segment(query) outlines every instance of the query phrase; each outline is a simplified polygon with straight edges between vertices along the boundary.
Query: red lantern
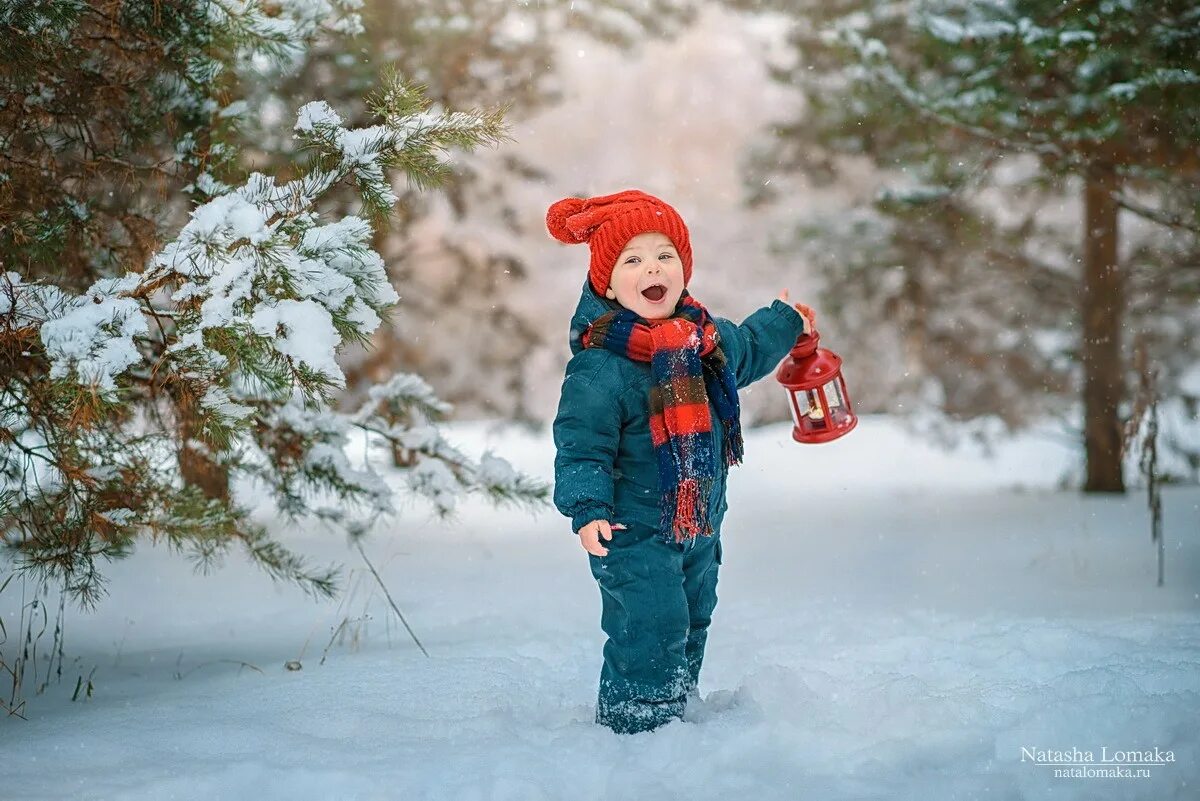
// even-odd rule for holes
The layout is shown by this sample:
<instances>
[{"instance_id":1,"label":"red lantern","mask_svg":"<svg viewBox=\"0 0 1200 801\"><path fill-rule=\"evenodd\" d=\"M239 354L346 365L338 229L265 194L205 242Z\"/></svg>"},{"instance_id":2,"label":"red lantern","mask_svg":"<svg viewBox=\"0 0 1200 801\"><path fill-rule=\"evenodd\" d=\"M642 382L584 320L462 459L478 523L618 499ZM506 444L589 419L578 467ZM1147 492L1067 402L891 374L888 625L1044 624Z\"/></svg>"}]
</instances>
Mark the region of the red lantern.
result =
<instances>
[{"instance_id":1,"label":"red lantern","mask_svg":"<svg viewBox=\"0 0 1200 801\"><path fill-rule=\"evenodd\" d=\"M787 390L794 423L792 435L797 442L814 444L832 441L851 431L858 424L841 373L842 360L830 350L818 348L819 334L815 330L810 334L802 334L776 373L776 378Z\"/></svg>"}]
</instances>

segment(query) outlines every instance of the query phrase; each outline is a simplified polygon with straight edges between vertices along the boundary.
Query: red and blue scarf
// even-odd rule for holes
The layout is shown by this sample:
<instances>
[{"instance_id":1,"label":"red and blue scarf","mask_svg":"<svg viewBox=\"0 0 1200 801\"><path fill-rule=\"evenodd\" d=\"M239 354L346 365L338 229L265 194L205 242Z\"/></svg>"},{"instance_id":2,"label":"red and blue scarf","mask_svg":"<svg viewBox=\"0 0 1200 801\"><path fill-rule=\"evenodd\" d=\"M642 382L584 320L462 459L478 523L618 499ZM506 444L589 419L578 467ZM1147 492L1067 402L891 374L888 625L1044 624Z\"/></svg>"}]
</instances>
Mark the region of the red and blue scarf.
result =
<instances>
[{"instance_id":1,"label":"red and blue scarf","mask_svg":"<svg viewBox=\"0 0 1200 801\"><path fill-rule=\"evenodd\" d=\"M672 317L650 321L625 308L608 312L596 319L582 336L583 347L602 347L629 358L650 363L652 382L649 394L649 422L663 494L661 500L660 533L667 542L679 542L696 536L713 534L707 512L718 469L713 451L712 426L709 403L713 403L724 430L724 464L735 465L742 461L743 448L736 380L719 345L718 329L704 306L684 291Z\"/></svg>"}]
</instances>

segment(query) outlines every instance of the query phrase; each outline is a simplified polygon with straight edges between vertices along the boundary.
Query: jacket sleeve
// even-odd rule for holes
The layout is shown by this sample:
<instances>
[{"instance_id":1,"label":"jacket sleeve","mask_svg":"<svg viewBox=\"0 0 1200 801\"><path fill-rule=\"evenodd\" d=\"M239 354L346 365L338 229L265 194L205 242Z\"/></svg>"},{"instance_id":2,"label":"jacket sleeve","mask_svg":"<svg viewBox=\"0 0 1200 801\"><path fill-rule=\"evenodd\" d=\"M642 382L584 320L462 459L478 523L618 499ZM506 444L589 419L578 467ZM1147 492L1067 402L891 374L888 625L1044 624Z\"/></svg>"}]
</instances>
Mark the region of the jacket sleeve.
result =
<instances>
[{"instance_id":1,"label":"jacket sleeve","mask_svg":"<svg viewBox=\"0 0 1200 801\"><path fill-rule=\"evenodd\" d=\"M720 337L720 344L728 362L736 377L737 388L741 389L762 378L775 368L792 347L805 328L804 318L792 305L776 299L769 306L761 308L750 315L739 325L723 318L715 319Z\"/></svg>"},{"instance_id":2,"label":"jacket sleeve","mask_svg":"<svg viewBox=\"0 0 1200 801\"><path fill-rule=\"evenodd\" d=\"M616 459L622 422L618 398L621 389L604 382L602 367L610 353L598 350L584 350L568 363L553 428L553 439L556 447L554 501L558 511L571 518L573 532L595 519L612 520L614 501L613 467Z\"/></svg>"}]
</instances>

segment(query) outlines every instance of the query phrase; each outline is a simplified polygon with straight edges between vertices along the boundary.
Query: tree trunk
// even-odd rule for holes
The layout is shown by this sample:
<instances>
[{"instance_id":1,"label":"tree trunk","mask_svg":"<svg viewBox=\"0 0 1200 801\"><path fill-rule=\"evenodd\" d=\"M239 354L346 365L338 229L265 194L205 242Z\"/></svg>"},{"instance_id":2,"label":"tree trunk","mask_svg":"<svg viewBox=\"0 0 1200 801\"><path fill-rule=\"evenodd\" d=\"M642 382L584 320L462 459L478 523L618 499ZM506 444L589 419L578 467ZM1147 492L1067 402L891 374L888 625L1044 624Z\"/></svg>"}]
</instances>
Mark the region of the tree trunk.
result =
<instances>
[{"instance_id":1,"label":"tree trunk","mask_svg":"<svg viewBox=\"0 0 1200 801\"><path fill-rule=\"evenodd\" d=\"M185 483L199 488L206 497L227 502L230 498L228 469L215 463L204 454L184 445L179 454L179 464L182 477Z\"/></svg>"},{"instance_id":2,"label":"tree trunk","mask_svg":"<svg viewBox=\"0 0 1200 801\"><path fill-rule=\"evenodd\" d=\"M1086 457L1086 474L1085 492L1124 492L1122 469L1119 403L1123 394L1123 371L1120 335L1123 304L1123 286L1117 260L1118 232L1118 205L1110 193L1117 188L1118 179L1109 165L1095 165L1085 179L1084 283L1082 297L1082 343L1084 422Z\"/></svg>"},{"instance_id":3,"label":"tree trunk","mask_svg":"<svg viewBox=\"0 0 1200 801\"><path fill-rule=\"evenodd\" d=\"M226 502L230 500L229 474L227 468L213 461L204 451L188 446L197 433L195 422L189 407L180 403L181 398L175 397L175 411L179 428L181 449L178 454L178 460L181 476L186 484L199 488L206 497Z\"/></svg>"}]
</instances>

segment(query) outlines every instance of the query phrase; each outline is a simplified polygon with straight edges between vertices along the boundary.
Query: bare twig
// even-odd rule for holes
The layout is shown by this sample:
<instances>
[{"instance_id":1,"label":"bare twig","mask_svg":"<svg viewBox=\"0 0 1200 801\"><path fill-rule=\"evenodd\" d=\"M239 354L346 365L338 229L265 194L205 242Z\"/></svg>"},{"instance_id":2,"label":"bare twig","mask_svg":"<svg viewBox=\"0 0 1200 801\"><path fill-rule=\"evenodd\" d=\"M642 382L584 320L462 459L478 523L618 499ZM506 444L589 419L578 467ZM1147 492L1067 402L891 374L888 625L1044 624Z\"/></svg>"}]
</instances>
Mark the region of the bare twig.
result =
<instances>
[{"instance_id":1,"label":"bare twig","mask_svg":"<svg viewBox=\"0 0 1200 801\"><path fill-rule=\"evenodd\" d=\"M1135 366L1139 379L1138 391L1130 417L1126 422L1122 444L1123 455L1134 441L1146 420L1144 436L1140 440L1139 470L1147 481L1147 501L1151 516L1151 542L1157 545L1157 586L1164 586L1164 572L1165 552L1162 529L1161 483L1159 479L1157 442L1159 425L1158 408L1157 370L1149 363L1145 338L1139 335L1135 348Z\"/></svg>"},{"instance_id":2,"label":"bare twig","mask_svg":"<svg viewBox=\"0 0 1200 801\"><path fill-rule=\"evenodd\" d=\"M1200 225L1188 220L1183 217L1144 205L1134 200L1127 195L1119 192L1111 192L1112 197L1120 207L1151 221L1167 227L1178 228L1200 234Z\"/></svg>"},{"instance_id":3,"label":"bare twig","mask_svg":"<svg viewBox=\"0 0 1200 801\"><path fill-rule=\"evenodd\" d=\"M382 589L389 603L407 630L414 641L427 658L429 654L419 640L413 630L396 604L386 586L365 553L360 541L356 540L355 545L360 554Z\"/></svg>"},{"instance_id":4,"label":"bare twig","mask_svg":"<svg viewBox=\"0 0 1200 801\"><path fill-rule=\"evenodd\" d=\"M252 669L264 675L264 671L255 665L240 660L232 659L219 659L202 663L190 669L186 672L182 673L177 672L175 678L182 679L199 669L208 666L220 663L229 663Z\"/></svg>"}]
</instances>

